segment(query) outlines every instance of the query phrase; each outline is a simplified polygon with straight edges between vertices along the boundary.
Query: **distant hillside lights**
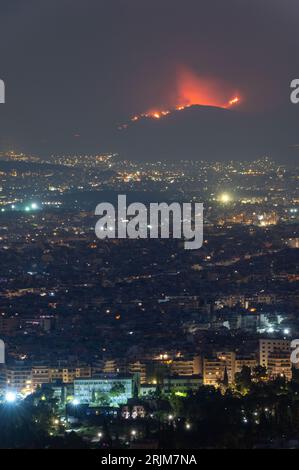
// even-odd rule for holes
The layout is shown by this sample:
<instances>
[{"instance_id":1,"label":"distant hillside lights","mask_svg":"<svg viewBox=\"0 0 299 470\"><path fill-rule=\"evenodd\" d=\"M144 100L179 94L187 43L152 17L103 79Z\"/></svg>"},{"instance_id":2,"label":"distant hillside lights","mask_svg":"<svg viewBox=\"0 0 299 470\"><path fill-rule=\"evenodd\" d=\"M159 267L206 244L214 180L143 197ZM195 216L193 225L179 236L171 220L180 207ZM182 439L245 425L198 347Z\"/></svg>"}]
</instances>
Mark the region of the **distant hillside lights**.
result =
<instances>
[{"instance_id":1,"label":"distant hillside lights","mask_svg":"<svg viewBox=\"0 0 299 470\"><path fill-rule=\"evenodd\" d=\"M4 104L5 102L5 85L4 81L0 79L0 104Z\"/></svg>"}]
</instances>

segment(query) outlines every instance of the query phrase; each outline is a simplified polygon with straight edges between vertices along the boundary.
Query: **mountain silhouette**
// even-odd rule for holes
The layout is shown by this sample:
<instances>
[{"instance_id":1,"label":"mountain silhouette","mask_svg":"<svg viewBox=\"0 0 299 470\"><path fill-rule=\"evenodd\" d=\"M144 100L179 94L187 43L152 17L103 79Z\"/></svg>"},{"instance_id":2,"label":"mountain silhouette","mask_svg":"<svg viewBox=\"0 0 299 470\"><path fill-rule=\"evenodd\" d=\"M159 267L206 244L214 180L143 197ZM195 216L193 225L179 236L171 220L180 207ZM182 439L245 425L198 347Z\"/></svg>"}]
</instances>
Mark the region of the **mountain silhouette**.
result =
<instances>
[{"instance_id":1,"label":"mountain silhouette","mask_svg":"<svg viewBox=\"0 0 299 470\"><path fill-rule=\"evenodd\" d=\"M235 109L231 110L207 106L193 106L181 111L176 111L160 119L143 119L130 125L127 129L119 131L113 138L112 147L124 158L134 160L158 161L169 160L208 160L212 161L241 160L253 160L259 157L268 156L281 161L288 159L294 161L299 154L298 109L285 112L250 114Z\"/></svg>"}]
</instances>

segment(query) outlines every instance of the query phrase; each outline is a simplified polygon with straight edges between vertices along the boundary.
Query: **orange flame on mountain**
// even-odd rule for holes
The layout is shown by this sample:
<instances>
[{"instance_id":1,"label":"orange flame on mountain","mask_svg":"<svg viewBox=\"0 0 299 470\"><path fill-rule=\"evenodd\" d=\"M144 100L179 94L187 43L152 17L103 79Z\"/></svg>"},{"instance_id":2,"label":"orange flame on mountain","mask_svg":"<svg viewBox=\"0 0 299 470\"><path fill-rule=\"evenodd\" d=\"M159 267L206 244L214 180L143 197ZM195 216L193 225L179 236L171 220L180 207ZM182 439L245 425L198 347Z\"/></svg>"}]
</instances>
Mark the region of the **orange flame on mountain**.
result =
<instances>
[{"instance_id":1,"label":"orange flame on mountain","mask_svg":"<svg viewBox=\"0 0 299 470\"><path fill-rule=\"evenodd\" d=\"M232 99L224 98L224 94L228 95L227 85L224 85L222 81L209 78L200 78L186 68L180 68L177 74L176 97L176 103L168 108L164 109L153 109L143 113L137 114L130 119L131 122L136 122L145 118L158 120L176 111L181 111L196 105L211 106L227 109L239 104L241 100L239 96L234 96ZM123 129L128 128L128 124L124 124L118 128Z\"/></svg>"},{"instance_id":2,"label":"orange flame on mountain","mask_svg":"<svg viewBox=\"0 0 299 470\"><path fill-rule=\"evenodd\" d=\"M232 106L238 104L240 102L240 98L238 96L229 101L228 106Z\"/></svg>"}]
</instances>

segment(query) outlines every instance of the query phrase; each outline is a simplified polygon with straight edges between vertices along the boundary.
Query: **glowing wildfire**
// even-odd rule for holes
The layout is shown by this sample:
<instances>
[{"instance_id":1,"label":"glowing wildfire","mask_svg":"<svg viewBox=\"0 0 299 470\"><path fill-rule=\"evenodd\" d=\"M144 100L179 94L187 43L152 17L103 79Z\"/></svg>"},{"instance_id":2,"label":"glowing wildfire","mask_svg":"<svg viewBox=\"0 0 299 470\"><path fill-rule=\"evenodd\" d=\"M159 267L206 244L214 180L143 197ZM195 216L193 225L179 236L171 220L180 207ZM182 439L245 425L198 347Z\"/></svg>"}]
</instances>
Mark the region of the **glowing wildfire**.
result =
<instances>
[{"instance_id":1,"label":"glowing wildfire","mask_svg":"<svg viewBox=\"0 0 299 470\"><path fill-rule=\"evenodd\" d=\"M238 97L236 97L231 100L229 102L227 107L230 107L234 105L239 103L240 102L240 98Z\"/></svg>"},{"instance_id":2,"label":"glowing wildfire","mask_svg":"<svg viewBox=\"0 0 299 470\"><path fill-rule=\"evenodd\" d=\"M134 123L139 121L142 119L149 119L158 120L171 114L177 111L182 111L192 107L196 105L195 103L191 104L180 105L170 109L164 110L156 110L138 114L130 118L130 122ZM237 96L230 100L229 100L227 104L220 106L216 106L224 109L228 109L237 105L240 103L240 98ZM119 129L126 129L129 125L128 123L120 126ZM197 104L200 105L200 103Z\"/></svg>"},{"instance_id":3,"label":"glowing wildfire","mask_svg":"<svg viewBox=\"0 0 299 470\"><path fill-rule=\"evenodd\" d=\"M225 99L224 96L229 96L230 93L225 84L221 81L209 78L201 78L185 67L181 67L178 71L176 78L176 87L175 97L170 101L176 103L177 103L166 108L156 109L155 108L143 113L137 114L131 117L129 122L120 126L119 129L126 129L130 123L134 123L144 119L148 119L159 120L175 112L181 111L197 105L218 107L224 109L228 109L240 104L241 98L237 95L229 100Z\"/></svg>"}]
</instances>

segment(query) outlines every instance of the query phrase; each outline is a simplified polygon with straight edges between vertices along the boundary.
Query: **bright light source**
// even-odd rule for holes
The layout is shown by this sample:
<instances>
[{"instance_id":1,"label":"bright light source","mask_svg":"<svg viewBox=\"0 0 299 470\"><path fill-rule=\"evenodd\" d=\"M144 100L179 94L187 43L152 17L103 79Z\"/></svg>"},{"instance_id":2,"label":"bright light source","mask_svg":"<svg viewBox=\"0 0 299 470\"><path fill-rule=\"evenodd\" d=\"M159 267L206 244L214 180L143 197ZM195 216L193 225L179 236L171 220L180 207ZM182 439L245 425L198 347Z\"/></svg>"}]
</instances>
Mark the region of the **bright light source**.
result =
<instances>
[{"instance_id":1,"label":"bright light source","mask_svg":"<svg viewBox=\"0 0 299 470\"><path fill-rule=\"evenodd\" d=\"M17 394L16 393L12 391L8 391L5 396L5 401L8 403L12 403L16 402L17 398Z\"/></svg>"},{"instance_id":2,"label":"bright light source","mask_svg":"<svg viewBox=\"0 0 299 470\"><path fill-rule=\"evenodd\" d=\"M26 206L25 209L26 212L29 212L30 211L30 207L28 206Z\"/></svg>"},{"instance_id":3,"label":"bright light source","mask_svg":"<svg viewBox=\"0 0 299 470\"><path fill-rule=\"evenodd\" d=\"M132 430L131 433L132 436L136 436L136 430Z\"/></svg>"},{"instance_id":4,"label":"bright light source","mask_svg":"<svg viewBox=\"0 0 299 470\"><path fill-rule=\"evenodd\" d=\"M275 328L271 327L269 328L268 328L267 332L270 333L274 333L274 329Z\"/></svg>"},{"instance_id":5,"label":"bright light source","mask_svg":"<svg viewBox=\"0 0 299 470\"><path fill-rule=\"evenodd\" d=\"M290 330L287 328L286 329L285 328L283 332L285 335L289 335L290 334Z\"/></svg>"},{"instance_id":6,"label":"bright light source","mask_svg":"<svg viewBox=\"0 0 299 470\"><path fill-rule=\"evenodd\" d=\"M31 206L32 209L34 210L38 209L38 204L36 203L32 203Z\"/></svg>"},{"instance_id":7,"label":"bright light source","mask_svg":"<svg viewBox=\"0 0 299 470\"><path fill-rule=\"evenodd\" d=\"M102 438L103 435L100 431L97 436L99 437L97 438Z\"/></svg>"},{"instance_id":8,"label":"bright light source","mask_svg":"<svg viewBox=\"0 0 299 470\"><path fill-rule=\"evenodd\" d=\"M168 420L171 420L169 421L173 420L173 415L169 415L168 418Z\"/></svg>"},{"instance_id":9,"label":"bright light source","mask_svg":"<svg viewBox=\"0 0 299 470\"><path fill-rule=\"evenodd\" d=\"M191 424L190 423L186 423L186 429L189 430L191 429Z\"/></svg>"},{"instance_id":10,"label":"bright light source","mask_svg":"<svg viewBox=\"0 0 299 470\"><path fill-rule=\"evenodd\" d=\"M75 397L72 401L72 405L74 406L78 406L80 403L80 401L76 398Z\"/></svg>"},{"instance_id":11,"label":"bright light source","mask_svg":"<svg viewBox=\"0 0 299 470\"><path fill-rule=\"evenodd\" d=\"M224 193L220 195L219 200L221 203L226 204L230 203L232 200L232 199L231 195L227 193Z\"/></svg>"}]
</instances>

